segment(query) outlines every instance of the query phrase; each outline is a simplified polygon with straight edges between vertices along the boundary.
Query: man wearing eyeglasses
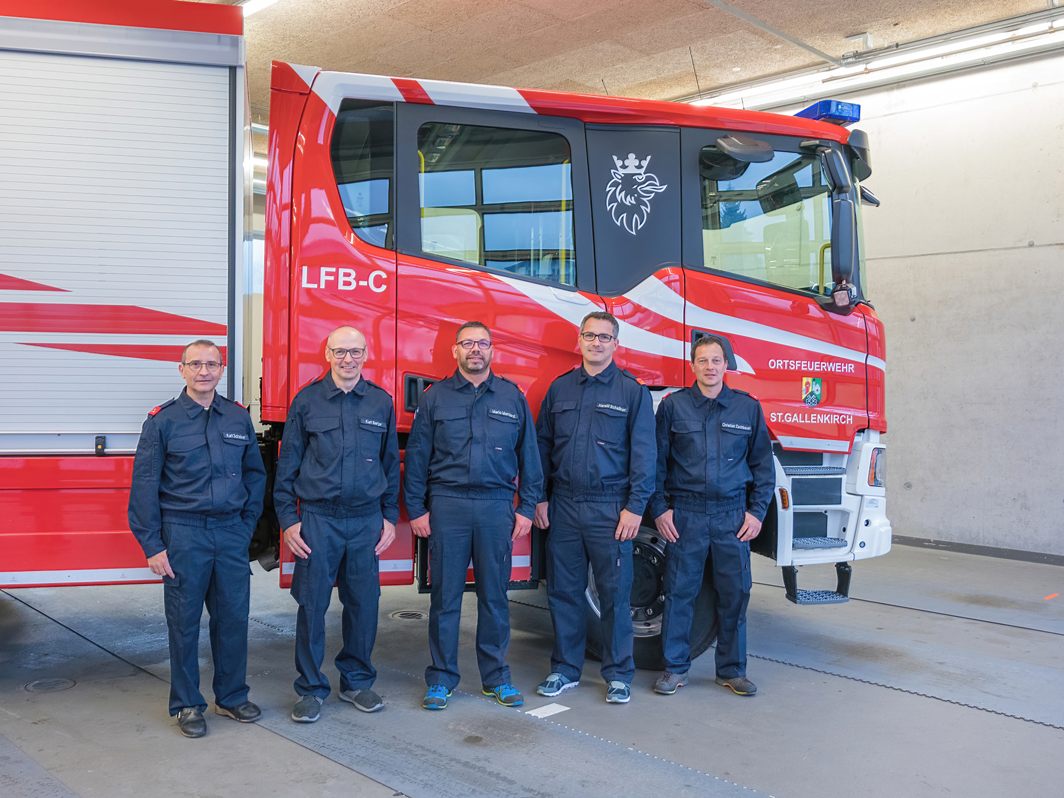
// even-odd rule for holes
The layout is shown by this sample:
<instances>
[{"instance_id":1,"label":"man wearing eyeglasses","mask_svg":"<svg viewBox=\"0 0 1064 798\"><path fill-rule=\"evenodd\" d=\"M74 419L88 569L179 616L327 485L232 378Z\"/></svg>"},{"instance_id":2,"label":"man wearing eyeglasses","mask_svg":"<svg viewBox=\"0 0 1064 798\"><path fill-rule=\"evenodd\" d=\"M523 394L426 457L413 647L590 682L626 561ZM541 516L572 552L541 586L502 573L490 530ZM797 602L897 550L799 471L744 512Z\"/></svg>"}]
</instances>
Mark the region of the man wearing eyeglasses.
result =
<instances>
[{"instance_id":1,"label":"man wearing eyeglasses","mask_svg":"<svg viewBox=\"0 0 1064 798\"><path fill-rule=\"evenodd\" d=\"M547 499L536 506L536 526L549 529L547 541L547 592L555 637L550 673L536 689L543 696L556 696L579 685L586 643L588 564L592 570L599 599L602 648L601 674L607 685L606 702L628 704L634 668L630 597L632 582L632 542L655 486L655 430L651 396L635 377L613 364L620 329L617 320L607 312L592 312L583 319L578 337L583 364L554 380L540 408L537 425L538 441L546 475Z\"/></svg>"},{"instance_id":2,"label":"man wearing eyeglasses","mask_svg":"<svg viewBox=\"0 0 1064 798\"><path fill-rule=\"evenodd\" d=\"M292 402L282 438L274 490L275 506L285 543L296 558L291 591L298 604L295 659L298 676L293 685L299 697L291 713L292 720L303 723L316 722L331 685L321 669L324 657L325 619L334 583L342 605L342 647L334 662L340 674L339 698L368 713L384 708L380 696L372 689L377 673L370 660L377 629L379 594L378 556L393 542L398 519L399 459L394 408L391 396L361 375L367 356L367 341L360 331L347 326L334 329L326 341L325 355L330 371L301 389Z\"/></svg>"},{"instance_id":3,"label":"man wearing eyeglasses","mask_svg":"<svg viewBox=\"0 0 1064 798\"><path fill-rule=\"evenodd\" d=\"M195 738L206 734L205 701L199 689L198 640L203 606L208 607L214 672L213 689L217 713L248 724L261 718L260 709L249 700L246 679L250 576L248 546L262 508L266 474L248 411L215 391L224 371L221 352L211 340L196 340L184 348L178 370L187 385L180 395L152 409L144 423L135 457L128 510L129 526L145 553L150 570L163 578L171 673L169 710L183 736Z\"/></svg>"},{"instance_id":4,"label":"man wearing eyeglasses","mask_svg":"<svg viewBox=\"0 0 1064 798\"><path fill-rule=\"evenodd\" d=\"M414 535L429 539L431 594L429 629L431 664L426 670L427 690L421 706L429 710L443 710L459 681L458 650L461 607L469 561L473 561L478 607L476 649L483 693L505 706L523 706L523 695L513 686L506 661L510 632L507 592L511 570L512 542L528 534L542 486L542 472L530 409L519 386L491 372L493 348L490 330L483 323L472 321L460 326L452 352L458 364L453 376L435 383L421 396L405 454L405 501Z\"/></svg>"}]
</instances>

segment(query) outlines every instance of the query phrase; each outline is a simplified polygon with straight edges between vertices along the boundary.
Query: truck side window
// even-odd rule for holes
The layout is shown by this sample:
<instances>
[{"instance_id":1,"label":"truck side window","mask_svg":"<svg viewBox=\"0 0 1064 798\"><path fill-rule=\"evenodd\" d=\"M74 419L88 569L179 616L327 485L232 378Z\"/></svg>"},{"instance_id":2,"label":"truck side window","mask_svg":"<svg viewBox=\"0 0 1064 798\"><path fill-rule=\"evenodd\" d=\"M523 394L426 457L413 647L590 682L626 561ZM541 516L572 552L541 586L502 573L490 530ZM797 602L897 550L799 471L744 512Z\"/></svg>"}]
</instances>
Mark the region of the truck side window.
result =
<instances>
[{"instance_id":1,"label":"truck side window","mask_svg":"<svg viewBox=\"0 0 1064 798\"><path fill-rule=\"evenodd\" d=\"M567 139L555 133L460 124L431 122L420 126L418 136L422 252L429 257L442 257L559 284L575 286L571 153Z\"/></svg>"},{"instance_id":2,"label":"truck side window","mask_svg":"<svg viewBox=\"0 0 1064 798\"><path fill-rule=\"evenodd\" d=\"M365 242L380 247L394 249L392 184L394 180L394 109L393 104L345 100L339 110L331 144L331 154L334 173L346 217L354 233Z\"/></svg>"},{"instance_id":3,"label":"truck side window","mask_svg":"<svg viewBox=\"0 0 1064 798\"><path fill-rule=\"evenodd\" d=\"M700 164L704 266L724 271L790 288L825 294L830 290L831 272L830 260L831 222L830 185L816 154L776 151L769 162L747 163L734 160L713 145L701 149Z\"/></svg>"}]
</instances>

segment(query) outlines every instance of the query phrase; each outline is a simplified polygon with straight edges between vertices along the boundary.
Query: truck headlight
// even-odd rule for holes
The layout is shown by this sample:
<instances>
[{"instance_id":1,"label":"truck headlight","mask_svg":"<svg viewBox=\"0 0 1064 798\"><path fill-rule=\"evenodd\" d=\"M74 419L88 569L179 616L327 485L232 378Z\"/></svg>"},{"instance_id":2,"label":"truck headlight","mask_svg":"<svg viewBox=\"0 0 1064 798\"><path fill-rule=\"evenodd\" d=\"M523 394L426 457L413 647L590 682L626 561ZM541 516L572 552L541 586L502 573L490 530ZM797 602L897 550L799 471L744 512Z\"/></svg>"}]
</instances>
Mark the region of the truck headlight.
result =
<instances>
[{"instance_id":1,"label":"truck headlight","mask_svg":"<svg viewBox=\"0 0 1064 798\"><path fill-rule=\"evenodd\" d=\"M869 464L868 473L868 485L871 487L883 487L885 483L886 467L886 448L875 448L872 452Z\"/></svg>"}]
</instances>

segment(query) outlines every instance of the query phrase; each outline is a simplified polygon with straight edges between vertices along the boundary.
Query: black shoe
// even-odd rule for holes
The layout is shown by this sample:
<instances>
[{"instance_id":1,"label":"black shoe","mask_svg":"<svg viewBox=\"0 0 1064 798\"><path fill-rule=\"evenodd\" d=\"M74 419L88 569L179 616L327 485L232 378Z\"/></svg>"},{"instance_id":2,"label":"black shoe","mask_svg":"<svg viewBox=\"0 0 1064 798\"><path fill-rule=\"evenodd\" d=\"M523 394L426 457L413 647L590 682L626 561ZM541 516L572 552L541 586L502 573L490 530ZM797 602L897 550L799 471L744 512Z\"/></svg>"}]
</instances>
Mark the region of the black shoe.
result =
<instances>
[{"instance_id":1,"label":"black shoe","mask_svg":"<svg viewBox=\"0 0 1064 798\"><path fill-rule=\"evenodd\" d=\"M207 729L206 723L202 712L197 708L185 708L180 710L177 716L177 722L180 733L189 738L197 738L205 736Z\"/></svg>"},{"instance_id":2,"label":"black shoe","mask_svg":"<svg viewBox=\"0 0 1064 798\"><path fill-rule=\"evenodd\" d=\"M250 700L243 703L233 707L225 707L221 705L216 705L215 710L216 714L231 718L242 723L253 723L260 719L262 714L260 708Z\"/></svg>"}]
</instances>

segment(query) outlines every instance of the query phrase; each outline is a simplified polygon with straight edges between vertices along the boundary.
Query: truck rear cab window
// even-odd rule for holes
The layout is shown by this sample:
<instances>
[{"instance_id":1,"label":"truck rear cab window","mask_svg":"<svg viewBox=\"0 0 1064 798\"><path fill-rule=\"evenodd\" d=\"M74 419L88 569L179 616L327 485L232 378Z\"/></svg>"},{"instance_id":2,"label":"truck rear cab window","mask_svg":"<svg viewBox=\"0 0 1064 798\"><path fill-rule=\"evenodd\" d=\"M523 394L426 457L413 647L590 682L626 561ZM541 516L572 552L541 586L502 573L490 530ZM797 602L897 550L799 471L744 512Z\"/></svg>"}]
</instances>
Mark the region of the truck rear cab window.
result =
<instances>
[{"instance_id":1,"label":"truck rear cab window","mask_svg":"<svg viewBox=\"0 0 1064 798\"><path fill-rule=\"evenodd\" d=\"M567 286L576 284L576 260L574 245L571 155L568 141L557 133L462 124L427 122L418 128L419 183L421 218L421 250L427 257L441 257Z\"/></svg>"},{"instance_id":2,"label":"truck rear cab window","mask_svg":"<svg viewBox=\"0 0 1064 798\"><path fill-rule=\"evenodd\" d=\"M699 161L704 265L708 268L724 271L793 289L825 294L830 291L831 187L817 154L775 150L771 160L760 163L748 163L733 159L712 145L701 148Z\"/></svg>"},{"instance_id":3,"label":"truck rear cab window","mask_svg":"<svg viewBox=\"0 0 1064 798\"><path fill-rule=\"evenodd\" d=\"M354 233L365 242L383 248L394 249L393 210L394 128L394 106L390 103L378 103L345 99L339 110L331 144L333 170L345 214Z\"/></svg>"}]
</instances>

